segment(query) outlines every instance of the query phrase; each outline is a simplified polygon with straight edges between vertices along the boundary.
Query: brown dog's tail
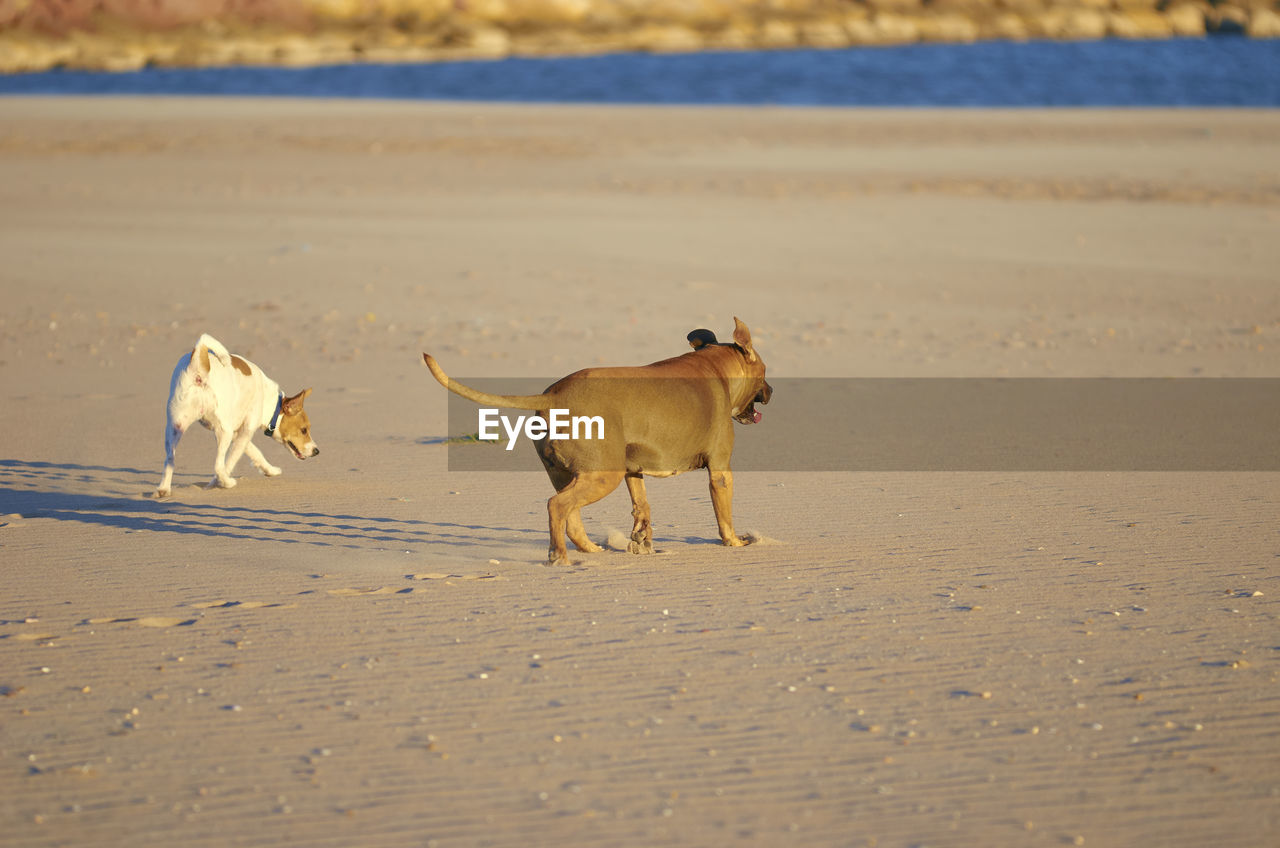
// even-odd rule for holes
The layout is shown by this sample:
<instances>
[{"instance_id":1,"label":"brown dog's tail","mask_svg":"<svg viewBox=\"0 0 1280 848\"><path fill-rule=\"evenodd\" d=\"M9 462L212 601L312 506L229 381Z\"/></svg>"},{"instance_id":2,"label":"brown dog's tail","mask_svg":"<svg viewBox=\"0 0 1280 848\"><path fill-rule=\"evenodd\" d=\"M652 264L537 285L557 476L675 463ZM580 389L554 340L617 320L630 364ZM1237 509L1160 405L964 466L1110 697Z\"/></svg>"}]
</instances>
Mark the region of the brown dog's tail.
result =
<instances>
[{"instance_id":1,"label":"brown dog's tail","mask_svg":"<svg viewBox=\"0 0 1280 848\"><path fill-rule=\"evenodd\" d=\"M451 392L482 405L515 409L538 410L548 409L548 398L546 394L534 395L495 395L473 389L462 384L447 375L432 356L423 352L423 359L435 379Z\"/></svg>"}]
</instances>

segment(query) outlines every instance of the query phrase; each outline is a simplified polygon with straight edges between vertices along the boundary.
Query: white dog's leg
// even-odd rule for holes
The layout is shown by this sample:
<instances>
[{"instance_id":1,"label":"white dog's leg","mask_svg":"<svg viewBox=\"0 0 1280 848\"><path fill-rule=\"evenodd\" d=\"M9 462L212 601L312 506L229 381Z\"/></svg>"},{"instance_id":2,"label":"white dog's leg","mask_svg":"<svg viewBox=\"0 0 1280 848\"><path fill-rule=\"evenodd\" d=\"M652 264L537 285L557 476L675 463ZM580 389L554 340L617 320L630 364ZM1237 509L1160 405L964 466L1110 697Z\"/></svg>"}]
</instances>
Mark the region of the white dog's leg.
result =
<instances>
[{"instance_id":1,"label":"white dog's leg","mask_svg":"<svg viewBox=\"0 0 1280 848\"><path fill-rule=\"evenodd\" d=\"M212 487L233 488L236 484L236 480L231 476L231 471L243 448L234 451L233 444L235 438L233 432L217 427L215 434L217 441L217 446L215 455L214 478L210 485ZM231 450L234 460L228 455Z\"/></svg>"},{"instance_id":2,"label":"white dog's leg","mask_svg":"<svg viewBox=\"0 0 1280 848\"><path fill-rule=\"evenodd\" d=\"M281 469L269 463L256 445L251 440L246 443L244 451L254 465L263 475L271 477L277 476L282 473Z\"/></svg>"},{"instance_id":3,"label":"white dog's leg","mask_svg":"<svg viewBox=\"0 0 1280 848\"><path fill-rule=\"evenodd\" d=\"M226 469L228 476L233 474L236 466L246 451L247 446L249 446L254 431L252 427L246 427L235 434L226 458Z\"/></svg>"},{"instance_id":4,"label":"white dog's leg","mask_svg":"<svg viewBox=\"0 0 1280 848\"><path fill-rule=\"evenodd\" d=\"M170 493L175 461L176 448L188 425L183 422L176 422L171 419L167 422L165 434L165 449L166 457L163 470L162 478L155 492L157 498L167 497Z\"/></svg>"}]
</instances>

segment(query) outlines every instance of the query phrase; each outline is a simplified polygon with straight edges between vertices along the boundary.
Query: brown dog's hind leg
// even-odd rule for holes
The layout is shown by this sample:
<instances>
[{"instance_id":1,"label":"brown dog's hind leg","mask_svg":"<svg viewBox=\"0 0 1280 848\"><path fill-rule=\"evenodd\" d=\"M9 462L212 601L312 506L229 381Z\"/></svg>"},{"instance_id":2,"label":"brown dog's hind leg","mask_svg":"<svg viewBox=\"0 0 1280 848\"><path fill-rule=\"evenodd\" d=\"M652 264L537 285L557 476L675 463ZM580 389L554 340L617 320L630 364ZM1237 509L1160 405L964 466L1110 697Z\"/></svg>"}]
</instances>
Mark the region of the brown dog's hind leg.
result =
<instances>
[{"instance_id":1,"label":"brown dog's hind leg","mask_svg":"<svg viewBox=\"0 0 1280 848\"><path fill-rule=\"evenodd\" d=\"M578 532L582 530L579 509L603 498L615 489L624 476L622 471L605 471L601 472L583 472L577 475L548 501L550 540L548 565L568 565L565 535L575 515ZM582 540L590 543L582 532Z\"/></svg>"},{"instance_id":2,"label":"brown dog's hind leg","mask_svg":"<svg viewBox=\"0 0 1280 848\"><path fill-rule=\"evenodd\" d=\"M591 541L587 535L582 520L580 508L571 511L567 518L566 529L568 537L579 551L586 553L595 553L604 550L601 546Z\"/></svg>"},{"instance_id":3,"label":"brown dog's hind leg","mask_svg":"<svg viewBox=\"0 0 1280 848\"><path fill-rule=\"evenodd\" d=\"M634 521L628 552L635 554L653 554L650 508L643 479L639 474L634 475L628 474L625 479L633 505L632 513Z\"/></svg>"},{"instance_id":4,"label":"brown dog's hind leg","mask_svg":"<svg viewBox=\"0 0 1280 848\"><path fill-rule=\"evenodd\" d=\"M566 531L569 538L578 550L585 553L595 553L601 551L602 547L592 542L587 535L583 525L580 508L570 510L566 520ZM547 466L547 472L556 491L564 490L574 479L573 475L563 469Z\"/></svg>"},{"instance_id":5,"label":"brown dog's hind leg","mask_svg":"<svg viewBox=\"0 0 1280 848\"><path fill-rule=\"evenodd\" d=\"M732 518L732 499L733 487L732 472L728 469L721 470L709 470L711 498L720 536L725 546L743 546L747 542L734 534Z\"/></svg>"}]
</instances>

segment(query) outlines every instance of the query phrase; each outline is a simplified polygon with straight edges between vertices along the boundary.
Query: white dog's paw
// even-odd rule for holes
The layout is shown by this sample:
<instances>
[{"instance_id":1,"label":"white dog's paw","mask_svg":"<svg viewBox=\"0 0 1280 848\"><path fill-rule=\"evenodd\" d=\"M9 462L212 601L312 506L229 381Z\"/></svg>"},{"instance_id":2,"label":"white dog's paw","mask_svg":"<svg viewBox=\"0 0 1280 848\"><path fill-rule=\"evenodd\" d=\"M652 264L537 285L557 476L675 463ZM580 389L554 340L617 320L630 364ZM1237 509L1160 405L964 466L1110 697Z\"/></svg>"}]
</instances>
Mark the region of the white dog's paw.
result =
<instances>
[{"instance_id":1,"label":"white dog's paw","mask_svg":"<svg viewBox=\"0 0 1280 848\"><path fill-rule=\"evenodd\" d=\"M224 488L229 489L235 487L237 483L236 479L228 476L224 478L216 477L208 484L207 488Z\"/></svg>"},{"instance_id":2,"label":"white dog's paw","mask_svg":"<svg viewBox=\"0 0 1280 848\"><path fill-rule=\"evenodd\" d=\"M259 469L264 476L273 477L281 475L282 471L279 467L268 465Z\"/></svg>"},{"instance_id":3,"label":"white dog's paw","mask_svg":"<svg viewBox=\"0 0 1280 848\"><path fill-rule=\"evenodd\" d=\"M171 493L170 489L166 488L158 488L153 492L152 497L156 499L163 499L169 497Z\"/></svg>"}]
</instances>

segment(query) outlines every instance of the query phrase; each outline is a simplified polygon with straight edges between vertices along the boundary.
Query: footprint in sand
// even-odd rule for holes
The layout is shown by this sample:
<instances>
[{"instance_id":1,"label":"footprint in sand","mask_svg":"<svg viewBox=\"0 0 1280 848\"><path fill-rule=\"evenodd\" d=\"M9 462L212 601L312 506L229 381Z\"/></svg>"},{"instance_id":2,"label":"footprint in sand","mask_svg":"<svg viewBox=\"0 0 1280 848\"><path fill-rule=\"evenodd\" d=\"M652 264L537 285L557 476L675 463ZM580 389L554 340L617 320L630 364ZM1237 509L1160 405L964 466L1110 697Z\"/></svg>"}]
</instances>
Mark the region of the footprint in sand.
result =
<instances>
[{"instance_id":1,"label":"footprint in sand","mask_svg":"<svg viewBox=\"0 0 1280 848\"><path fill-rule=\"evenodd\" d=\"M401 594L409 594L423 590L411 587L399 588L388 586L378 587L351 587L330 589L326 590L328 594L335 596L355 596ZM428 573L405 574L405 580L437 580L442 581L447 585L453 585L452 581L491 580L497 580L504 579L497 575L489 574Z\"/></svg>"},{"instance_id":2,"label":"footprint in sand","mask_svg":"<svg viewBox=\"0 0 1280 848\"><path fill-rule=\"evenodd\" d=\"M213 601L190 604L193 608L202 609L289 609L296 608L297 604L290 604L279 602L249 601L231 601L217 600Z\"/></svg>"},{"instance_id":3,"label":"footprint in sand","mask_svg":"<svg viewBox=\"0 0 1280 848\"><path fill-rule=\"evenodd\" d=\"M355 587L330 589L326 590L328 594L335 596L352 596L375 595L384 595L413 590L398 590L392 587Z\"/></svg>"},{"instance_id":4,"label":"footprint in sand","mask_svg":"<svg viewBox=\"0 0 1280 848\"><path fill-rule=\"evenodd\" d=\"M171 616L146 616L142 617L99 617L87 619L80 623L88 625L117 624L133 624L140 627L163 628L194 625L200 619ZM237 608L241 609L294 608L295 604L278 603L259 601L235 601L218 600L191 604L194 609L222 609Z\"/></svg>"},{"instance_id":5,"label":"footprint in sand","mask_svg":"<svg viewBox=\"0 0 1280 848\"><path fill-rule=\"evenodd\" d=\"M198 619L186 619L177 617L155 616L147 616L145 617L103 617L86 619L83 624L97 625L104 624L131 623L142 627L155 628L165 628L177 626L189 626L195 624Z\"/></svg>"},{"instance_id":6,"label":"footprint in sand","mask_svg":"<svg viewBox=\"0 0 1280 848\"><path fill-rule=\"evenodd\" d=\"M29 642L50 641L59 638L58 634L40 633L17 633L19 634L7 635L1 638L11 638L17 641L24 642Z\"/></svg>"}]
</instances>

